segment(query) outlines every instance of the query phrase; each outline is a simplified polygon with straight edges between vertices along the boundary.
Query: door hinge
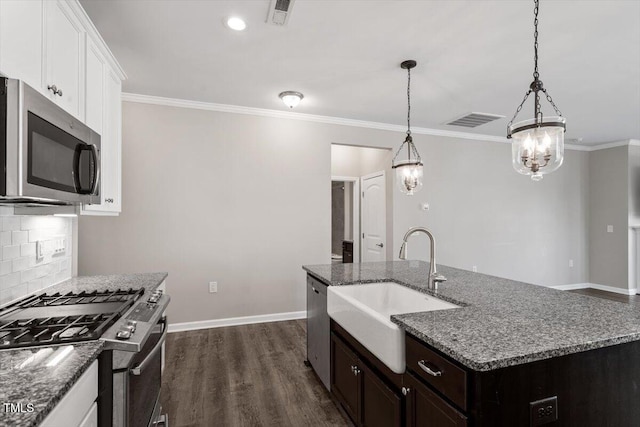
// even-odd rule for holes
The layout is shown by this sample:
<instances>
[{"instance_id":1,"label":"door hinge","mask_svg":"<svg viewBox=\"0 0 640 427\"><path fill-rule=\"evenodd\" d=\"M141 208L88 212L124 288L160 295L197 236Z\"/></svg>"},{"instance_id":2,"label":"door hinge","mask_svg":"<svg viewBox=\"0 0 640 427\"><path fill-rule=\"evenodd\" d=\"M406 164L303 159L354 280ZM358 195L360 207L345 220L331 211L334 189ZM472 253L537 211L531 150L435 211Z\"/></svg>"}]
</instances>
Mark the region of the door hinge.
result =
<instances>
[{"instance_id":1,"label":"door hinge","mask_svg":"<svg viewBox=\"0 0 640 427\"><path fill-rule=\"evenodd\" d=\"M365 238L365 234L363 232L362 234L362 238L364 239Z\"/></svg>"},{"instance_id":2,"label":"door hinge","mask_svg":"<svg viewBox=\"0 0 640 427\"><path fill-rule=\"evenodd\" d=\"M363 190L362 194L362 198L366 197L365 196L365 192Z\"/></svg>"}]
</instances>

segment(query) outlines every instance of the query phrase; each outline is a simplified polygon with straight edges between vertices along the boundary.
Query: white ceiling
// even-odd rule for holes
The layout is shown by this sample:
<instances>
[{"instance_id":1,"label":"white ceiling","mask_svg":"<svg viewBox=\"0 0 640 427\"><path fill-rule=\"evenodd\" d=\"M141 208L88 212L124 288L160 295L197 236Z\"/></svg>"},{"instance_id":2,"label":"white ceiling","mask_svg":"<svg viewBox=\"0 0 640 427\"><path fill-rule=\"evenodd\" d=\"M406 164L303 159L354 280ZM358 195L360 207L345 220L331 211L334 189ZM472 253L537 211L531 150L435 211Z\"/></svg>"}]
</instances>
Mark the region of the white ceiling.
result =
<instances>
[{"instance_id":1,"label":"white ceiling","mask_svg":"<svg viewBox=\"0 0 640 427\"><path fill-rule=\"evenodd\" d=\"M412 73L412 125L420 127L463 131L467 129L442 124L471 111L504 115L508 117L468 131L482 134L501 136L533 77L533 0L502 1L296 0L288 26L279 28L265 23L270 0L203 1L181 0L80 0L83 6L129 76L123 90L133 93L278 110L287 110L276 95L285 90L298 90L306 95L296 112L394 124L406 124L406 71L399 68L401 60L416 59L419 65ZM540 8L540 78L567 120L567 139L582 139L582 145L640 138L640 0L542 0ZM223 18L232 15L242 16L249 26L245 32L234 32L223 26ZM531 98L518 119L532 118L533 104ZM543 102L545 114L553 111Z\"/></svg>"}]
</instances>

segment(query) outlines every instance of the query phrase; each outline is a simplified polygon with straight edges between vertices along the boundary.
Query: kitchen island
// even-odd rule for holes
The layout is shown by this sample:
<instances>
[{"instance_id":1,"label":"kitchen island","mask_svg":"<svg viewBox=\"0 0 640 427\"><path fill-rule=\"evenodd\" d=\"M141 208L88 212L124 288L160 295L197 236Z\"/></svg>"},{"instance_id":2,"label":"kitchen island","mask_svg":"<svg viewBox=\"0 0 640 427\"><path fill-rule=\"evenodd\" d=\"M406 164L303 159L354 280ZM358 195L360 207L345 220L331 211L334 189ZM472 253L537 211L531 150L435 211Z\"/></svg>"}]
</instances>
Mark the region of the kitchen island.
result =
<instances>
[{"instance_id":1,"label":"kitchen island","mask_svg":"<svg viewBox=\"0 0 640 427\"><path fill-rule=\"evenodd\" d=\"M100 340L72 343L74 349L68 357L56 366L50 367L40 365L34 368L20 365L44 347L40 346L15 349L0 350L0 427L36 427L48 416L93 363L100 357L105 343ZM165 279L168 273L141 273L116 275L75 277L48 288L40 292L51 295L57 293L64 294L68 292L87 292L133 288L135 290L143 288L147 291L154 291ZM49 346L54 350L61 346Z\"/></svg>"},{"instance_id":2,"label":"kitchen island","mask_svg":"<svg viewBox=\"0 0 640 427\"><path fill-rule=\"evenodd\" d=\"M413 359L423 348L442 364L451 363L450 372L459 368L461 376L453 394L437 390L432 380L441 384L446 374L426 375L426 382L466 423L442 425L542 425L555 416L544 411L558 411L550 425L640 426L640 410L636 403L640 398L640 369L635 362L640 354L640 309L634 305L609 301L443 266L437 268L448 280L435 292L427 289L428 263L419 261L303 266L314 283L332 286L391 281L461 306L454 309L391 316L391 321L407 332L407 370L419 376L425 372L414 364L424 358ZM339 325L332 322L332 355L335 355L334 335L339 335L353 349L366 353ZM386 371L386 384L405 392L402 378ZM534 424L533 414L541 409L541 424ZM405 419L411 420L411 408L405 408ZM332 388L335 382L335 366L331 366ZM556 398L549 404L535 402L547 398Z\"/></svg>"}]
</instances>

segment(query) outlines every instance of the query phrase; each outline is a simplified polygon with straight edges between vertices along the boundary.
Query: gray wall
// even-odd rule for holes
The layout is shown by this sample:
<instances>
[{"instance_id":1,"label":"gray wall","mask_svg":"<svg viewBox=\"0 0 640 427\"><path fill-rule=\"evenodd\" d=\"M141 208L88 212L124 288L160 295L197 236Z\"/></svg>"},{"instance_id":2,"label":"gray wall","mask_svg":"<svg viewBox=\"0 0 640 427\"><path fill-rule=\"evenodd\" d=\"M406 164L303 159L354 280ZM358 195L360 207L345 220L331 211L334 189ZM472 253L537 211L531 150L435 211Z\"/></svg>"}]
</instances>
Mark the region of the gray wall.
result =
<instances>
[{"instance_id":1,"label":"gray wall","mask_svg":"<svg viewBox=\"0 0 640 427\"><path fill-rule=\"evenodd\" d=\"M393 148L402 142L404 133L318 123L130 103L123 104L123 213L118 217L82 217L79 222L79 274L155 271L169 271L168 289L174 299L169 311L171 323L274 313L301 311L306 309L303 264L330 263L330 222L331 143ZM413 136L425 163L425 188L413 199L394 193L392 209L393 239L388 249L396 258L402 236L408 227L422 224L432 228L438 240L440 263L468 269L477 264L478 271L548 285L587 282L587 179L588 153L568 151L565 166L537 184L511 170L509 145L420 135ZM427 258L424 239L410 242L410 255L415 258ZM219 293L209 295L206 284L213 279L219 281ZM432 210L425 212L418 208L421 201L429 201ZM574 259L575 268L568 268L568 259Z\"/></svg>"},{"instance_id":2,"label":"gray wall","mask_svg":"<svg viewBox=\"0 0 640 427\"><path fill-rule=\"evenodd\" d=\"M628 289L629 253L628 237L629 205L628 166L629 149L628 145L591 152L589 159L589 222L590 252L589 260L590 282L624 289ZM607 225L613 225L613 233L607 232Z\"/></svg>"}]
</instances>

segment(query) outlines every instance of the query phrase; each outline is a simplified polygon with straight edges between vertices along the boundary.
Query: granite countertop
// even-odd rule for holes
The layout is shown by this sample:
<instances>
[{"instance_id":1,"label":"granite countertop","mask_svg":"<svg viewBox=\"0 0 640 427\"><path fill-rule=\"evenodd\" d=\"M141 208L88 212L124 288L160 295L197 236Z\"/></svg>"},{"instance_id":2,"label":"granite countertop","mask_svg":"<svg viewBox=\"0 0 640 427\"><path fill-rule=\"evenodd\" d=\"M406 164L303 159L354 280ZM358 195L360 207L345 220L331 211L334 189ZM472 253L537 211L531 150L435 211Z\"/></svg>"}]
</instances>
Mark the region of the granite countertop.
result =
<instances>
[{"instance_id":1,"label":"granite countertop","mask_svg":"<svg viewBox=\"0 0 640 427\"><path fill-rule=\"evenodd\" d=\"M44 347L33 347L9 350L0 350L0 427L14 427L35 426L42 422L55 406L75 383L101 352L104 344L102 341L87 341L73 344L74 350L72 354L57 366L52 368L41 366L30 369L18 369L17 365ZM146 292L156 289L168 275L167 273L141 273L139 274L129 274L75 277L45 289L41 292L47 294L101 290L132 289L145 288ZM21 403L23 410L27 412L27 404L33 404L33 412L11 413L5 409L5 403Z\"/></svg>"},{"instance_id":2,"label":"granite countertop","mask_svg":"<svg viewBox=\"0 0 640 427\"><path fill-rule=\"evenodd\" d=\"M303 266L305 270L326 284L331 286L386 281L392 281L462 306L455 309L410 314L392 315L391 320L412 335L446 354L472 370L487 371L627 342L640 340L640 311L635 305L616 302L439 265L437 270L449 280L440 284L437 293L427 289L428 263L421 261L396 261L389 262Z\"/></svg>"},{"instance_id":3,"label":"granite countertop","mask_svg":"<svg viewBox=\"0 0 640 427\"><path fill-rule=\"evenodd\" d=\"M126 289L130 288L137 289L143 288L147 291L155 290L169 274L165 272L157 273L143 273L129 274L107 275L85 276L74 277L58 284L45 289L43 292L49 294L59 292L63 294L71 291L75 292L101 290L109 290Z\"/></svg>"},{"instance_id":4,"label":"granite countertop","mask_svg":"<svg viewBox=\"0 0 640 427\"><path fill-rule=\"evenodd\" d=\"M54 367L48 367L41 365L31 368L19 369L19 364L44 347L38 347L0 351L0 427L27 427L36 426L41 423L98 356L104 344L101 340L73 344L74 350L67 358ZM23 412L9 412L4 406L9 403L20 404ZM28 413L29 405L33 405L33 411ZM60 346L49 346L54 350Z\"/></svg>"}]
</instances>

